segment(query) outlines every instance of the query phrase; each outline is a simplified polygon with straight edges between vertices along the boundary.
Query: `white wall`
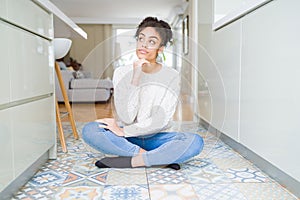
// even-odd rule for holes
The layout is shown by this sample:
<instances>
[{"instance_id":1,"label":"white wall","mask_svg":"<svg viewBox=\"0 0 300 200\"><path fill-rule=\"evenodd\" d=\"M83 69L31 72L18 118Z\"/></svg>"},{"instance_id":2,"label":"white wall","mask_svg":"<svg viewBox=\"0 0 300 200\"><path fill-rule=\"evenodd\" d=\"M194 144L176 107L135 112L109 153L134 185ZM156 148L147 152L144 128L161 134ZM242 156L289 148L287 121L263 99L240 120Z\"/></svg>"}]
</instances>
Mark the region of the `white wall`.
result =
<instances>
[{"instance_id":1,"label":"white wall","mask_svg":"<svg viewBox=\"0 0 300 200\"><path fill-rule=\"evenodd\" d=\"M256 153L295 179L300 181L300 160L298 155L300 151L300 133L300 108L298 104L300 100L300 63L298 54L300 53L300 30L299 21L300 15L298 11L300 7L300 0L277 0L271 2L238 20L226 26L215 32L211 30L212 20L199 21L199 42L205 50L199 50L199 69L208 85L211 96L211 106L202 106L199 115L204 118L216 128ZM200 0L199 5L199 14L203 8L212 10L212 4L210 0ZM199 105L203 104L202 100L199 96ZM207 119L207 113L211 114L210 119ZM212 16L204 16L208 18Z\"/></svg>"},{"instance_id":2,"label":"white wall","mask_svg":"<svg viewBox=\"0 0 300 200\"><path fill-rule=\"evenodd\" d=\"M300 0L278 0L272 2L258 10L244 17L242 25L242 62L241 85L241 119L240 142L254 151L296 179L300 181L300 158L299 160L300 147L299 143L300 139L300 108L299 104L300 100L300 64L299 60L300 46L300 41L299 37L300 33L299 12L300 4Z\"/></svg>"}]
</instances>

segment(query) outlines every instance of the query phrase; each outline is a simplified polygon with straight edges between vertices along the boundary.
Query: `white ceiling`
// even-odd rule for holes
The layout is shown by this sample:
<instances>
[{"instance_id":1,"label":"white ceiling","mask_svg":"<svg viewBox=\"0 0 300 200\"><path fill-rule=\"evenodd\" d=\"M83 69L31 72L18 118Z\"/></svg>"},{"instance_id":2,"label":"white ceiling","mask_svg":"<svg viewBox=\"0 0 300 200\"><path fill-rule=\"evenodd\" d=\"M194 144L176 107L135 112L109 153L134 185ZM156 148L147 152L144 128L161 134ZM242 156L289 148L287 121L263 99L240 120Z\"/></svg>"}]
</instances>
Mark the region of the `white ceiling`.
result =
<instances>
[{"instance_id":1,"label":"white ceiling","mask_svg":"<svg viewBox=\"0 0 300 200\"><path fill-rule=\"evenodd\" d=\"M183 13L186 6L186 0L50 0L54 4L63 12L76 23L81 24L85 23L86 24L90 23L97 24L136 24L140 22L144 17L149 16L155 16L161 19L166 20L171 23L175 15L179 13Z\"/></svg>"}]
</instances>

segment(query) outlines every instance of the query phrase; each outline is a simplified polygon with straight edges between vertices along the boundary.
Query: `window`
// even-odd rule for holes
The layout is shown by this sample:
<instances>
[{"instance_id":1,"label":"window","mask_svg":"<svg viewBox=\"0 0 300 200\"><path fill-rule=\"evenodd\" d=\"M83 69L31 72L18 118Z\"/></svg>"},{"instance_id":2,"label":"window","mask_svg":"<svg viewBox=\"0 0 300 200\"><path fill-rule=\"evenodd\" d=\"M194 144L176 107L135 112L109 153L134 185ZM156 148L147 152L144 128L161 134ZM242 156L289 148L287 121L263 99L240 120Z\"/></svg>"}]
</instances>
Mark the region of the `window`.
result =
<instances>
[{"instance_id":1,"label":"window","mask_svg":"<svg viewBox=\"0 0 300 200\"><path fill-rule=\"evenodd\" d=\"M124 65L132 64L137 58L136 55L135 51L136 45L136 41L134 37L135 33L135 29L125 28L117 28L115 31L115 38L114 55L115 61L114 66L117 67Z\"/></svg>"}]
</instances>

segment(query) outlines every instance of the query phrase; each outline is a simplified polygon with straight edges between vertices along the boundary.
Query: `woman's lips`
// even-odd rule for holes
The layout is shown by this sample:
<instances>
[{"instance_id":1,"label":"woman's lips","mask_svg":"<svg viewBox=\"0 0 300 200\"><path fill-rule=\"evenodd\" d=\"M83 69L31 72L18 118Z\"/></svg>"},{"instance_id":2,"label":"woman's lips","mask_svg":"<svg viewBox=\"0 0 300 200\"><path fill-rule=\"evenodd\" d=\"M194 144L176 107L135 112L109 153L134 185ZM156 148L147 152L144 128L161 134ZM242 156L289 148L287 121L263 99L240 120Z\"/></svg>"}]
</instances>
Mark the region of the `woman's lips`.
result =
<instances>
[{"instance_id":1,"label":"woman's lips","mask_svg":"<svg viewBox=\"0 0 300 200\"><path fill-rule=\"evenodd\" d=\"M148 52L147 51L143 49L139 49L139 53L143 54L147 54Z\"/></svg>"}]
</instances>

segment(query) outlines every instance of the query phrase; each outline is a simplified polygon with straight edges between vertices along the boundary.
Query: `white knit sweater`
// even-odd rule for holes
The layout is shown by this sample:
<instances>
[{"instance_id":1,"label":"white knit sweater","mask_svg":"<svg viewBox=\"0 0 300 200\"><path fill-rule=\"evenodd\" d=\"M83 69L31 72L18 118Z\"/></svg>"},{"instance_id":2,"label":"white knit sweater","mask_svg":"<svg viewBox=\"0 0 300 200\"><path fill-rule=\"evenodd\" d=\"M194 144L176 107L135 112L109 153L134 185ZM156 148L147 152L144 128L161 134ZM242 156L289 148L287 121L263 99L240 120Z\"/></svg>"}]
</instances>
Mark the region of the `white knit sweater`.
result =
<instances>
[{"instance_id":1,"label":"white knit sweater","mask_svg":"<svg viewBox=\"0 0 300 200\"><path fill-rule=\"evenodd\" d=\"M169 67L163 66L160 71L151 74L142 72L142 75L138 87L131 84L133 72L133 68L132 64L127 66L120 67L115 70L113 78L114 92L114 103L117 116L120 123L124 128L125 137L134 137L143 136L160 132L165 131L168 129L177 105L180 88L180 77L177 71Z\"/></svg>"}]
</instances>

